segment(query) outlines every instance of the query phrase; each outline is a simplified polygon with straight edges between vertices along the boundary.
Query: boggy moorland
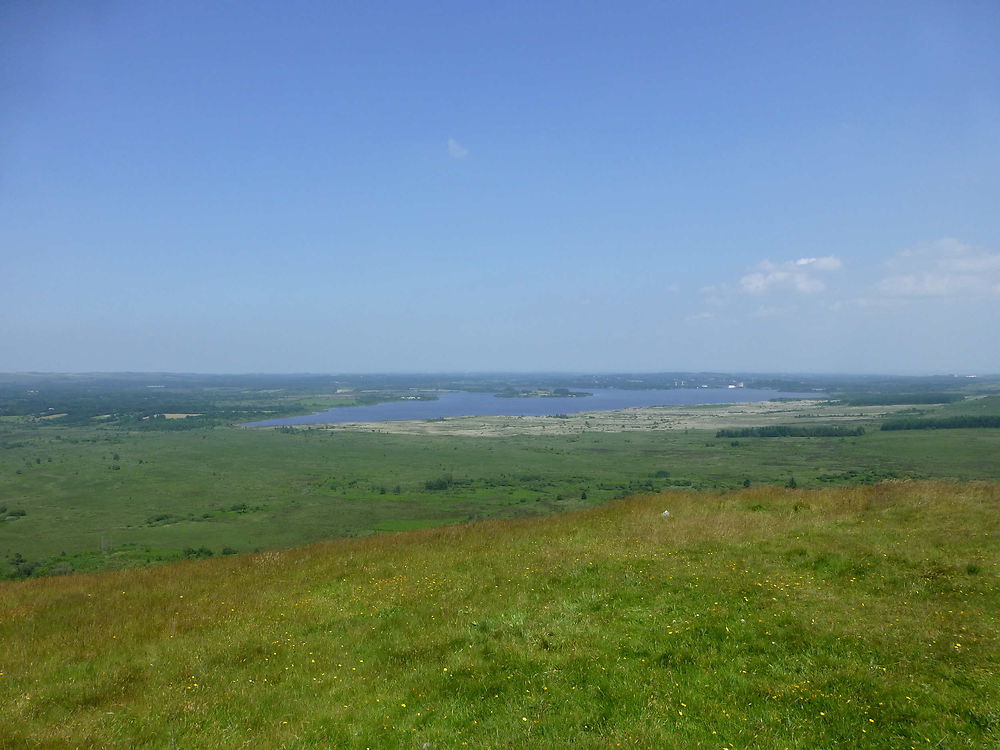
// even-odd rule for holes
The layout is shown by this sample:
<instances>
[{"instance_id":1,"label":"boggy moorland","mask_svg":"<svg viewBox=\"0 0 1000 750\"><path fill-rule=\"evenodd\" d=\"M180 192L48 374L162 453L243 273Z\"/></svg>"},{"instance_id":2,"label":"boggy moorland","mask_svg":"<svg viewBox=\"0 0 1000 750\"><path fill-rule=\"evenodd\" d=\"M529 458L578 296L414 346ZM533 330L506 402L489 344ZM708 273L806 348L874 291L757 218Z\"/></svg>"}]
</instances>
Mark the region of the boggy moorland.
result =
<instances>
[{"instance_id":1,"label":"boggy moorland","mask_svg":"<svg viewBox=\"0 0 1000 750\"><path fill-rule=\"evenodd\" d=\"M367 377L159 376L5 376L0 383L0 576L12 578L139 566L180 559L276 549L338 537L350 537L492 518L527 517L593 506L627 494L692 488L721 489L763 485L822 487L908 478L997 479L1000 431L993 429L881 430L901 416L935 418L1000 414L1000 398L989 395L991 384L952 378L908 379L760 380L761 387L832 392L833 399L635 409L533 418L483 417L270 429L239 426L263 415L306 413L338 404L368 403L406 395L406 380ZM504 380L457 381L426 376L409 382L417 386L502 388ZM795 428L781 437L727 437L723 429ZM691 375L645 376L651 386L693 381ZM634 383L639 379L605 376L597 384ZM715 376L702 379L716 385L735 379ZM586 387L587 378L566 381L569 387Z\"/></svg>"},{"instance_id":2,"label":"boggy moorland","mask_svg":"<svg viewBox=\"0 0 1000 750\"><path fill-rule=\"evenodd\" d=\"M0 747L343 747L982 748L1000 743L997 619L1000 430L990 427L1000 408L991 384L907 383L832 394L829 401L547 418L562 430L484 431L469 421L430 423L444 434L392 434L386 425L245 430L238 425L248 412L304 412L330 403L395 397L396 392L280 391L221 390L126 387L123 410L102 389L18 415L32 394L0 418L0 537L8 579L0 584L0 701Z\"/></svg>"}]
</instances>

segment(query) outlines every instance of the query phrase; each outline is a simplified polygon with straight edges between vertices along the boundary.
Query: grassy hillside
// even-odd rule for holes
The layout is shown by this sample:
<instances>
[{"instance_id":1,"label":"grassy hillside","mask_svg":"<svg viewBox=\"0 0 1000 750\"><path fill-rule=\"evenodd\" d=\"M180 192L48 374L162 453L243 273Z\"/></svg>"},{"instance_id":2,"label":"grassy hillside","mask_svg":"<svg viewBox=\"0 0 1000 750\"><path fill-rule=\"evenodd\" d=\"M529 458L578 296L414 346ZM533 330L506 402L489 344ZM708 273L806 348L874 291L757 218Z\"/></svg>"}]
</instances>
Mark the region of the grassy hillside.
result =
<instances>
[{"instance_id":1,"label":"grassy hillside","mask_svg":"<svg viewBox=\"0 0 1000 750\"><path fill-rule=\"evenodd\" d=\"M1000 484L923 482L818 490L756 489L718 494L673 491L546 518L484 522L141 570L1 583L0 747L563 748L982 748L1000 745L998 648Z\"/></svg>"}]
</instances>

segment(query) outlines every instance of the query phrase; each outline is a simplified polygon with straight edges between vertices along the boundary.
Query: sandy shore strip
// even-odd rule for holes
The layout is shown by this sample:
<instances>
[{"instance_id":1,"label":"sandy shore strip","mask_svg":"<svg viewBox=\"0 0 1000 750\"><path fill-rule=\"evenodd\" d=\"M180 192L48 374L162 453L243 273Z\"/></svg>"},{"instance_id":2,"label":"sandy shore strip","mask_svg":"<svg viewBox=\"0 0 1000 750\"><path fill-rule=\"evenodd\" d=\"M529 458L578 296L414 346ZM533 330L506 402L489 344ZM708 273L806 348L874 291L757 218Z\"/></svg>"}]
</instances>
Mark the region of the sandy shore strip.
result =
<instances>
[{"instance_id":1,"label":"sandy shore strip","mask_svg":"<svg viewBox=\"0 0 1000 750\"><path fill-rule=\"evenodd\" d=\"M454 435L472 437L499 437L511 435L563 435L590 432L613 432L698 429L711 430L779 424L848 423L878 419L906 407L885 406L859 407L832 405L822 400L775 401L689 406L667 406L643 407L555 416L466 416L419 420L300 425L296 429L311 429L417 435Z\"/></svg>"}]
</instances>

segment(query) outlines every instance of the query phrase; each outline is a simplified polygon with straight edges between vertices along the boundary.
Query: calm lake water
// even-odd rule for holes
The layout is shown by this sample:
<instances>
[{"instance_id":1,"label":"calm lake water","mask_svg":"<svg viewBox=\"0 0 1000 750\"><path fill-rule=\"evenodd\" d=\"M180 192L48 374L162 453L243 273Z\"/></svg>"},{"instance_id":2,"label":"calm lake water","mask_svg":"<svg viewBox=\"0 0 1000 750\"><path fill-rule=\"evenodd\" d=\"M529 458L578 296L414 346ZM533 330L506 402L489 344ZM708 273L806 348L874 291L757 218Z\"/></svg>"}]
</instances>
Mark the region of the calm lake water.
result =
<instances>
[{"instance_id":1,"label":"calm lake water","mask_svg":"<svg viewBox=\"0 0 1000 750\"><path fill-rule=\"evenodd\" d=\"M825 398L823 393L795 393L770 390L715 388L697 388L693 389L647 390L587 389L593 395L585 397L519 398L500 398L491 393L456 392L440 393L437 401L398 401L351 407L338 407L310 415L267 420L251 423L247 426L288 426L295 425L430 419L445 417L483 415L536 416L664 405L689 405L762 401L777 398Z\"/></svg>"}]
</instances>

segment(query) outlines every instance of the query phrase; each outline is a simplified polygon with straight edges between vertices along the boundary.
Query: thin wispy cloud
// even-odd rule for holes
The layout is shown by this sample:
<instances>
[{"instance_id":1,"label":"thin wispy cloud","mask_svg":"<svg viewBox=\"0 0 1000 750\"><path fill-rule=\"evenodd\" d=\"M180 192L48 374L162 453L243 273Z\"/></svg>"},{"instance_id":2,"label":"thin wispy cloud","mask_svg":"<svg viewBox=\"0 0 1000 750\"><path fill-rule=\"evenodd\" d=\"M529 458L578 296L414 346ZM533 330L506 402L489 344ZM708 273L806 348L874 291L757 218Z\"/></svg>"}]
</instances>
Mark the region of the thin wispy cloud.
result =
<instances>
[{"instance_id":1,"label":"thin wispy cloud","mask_svg":"<svg viewBox=\"0 0 1000 750\"><path fill-rule=\"evenodd\" d=\"M891 273L875 283L875 291L881 296L893 298L925 298L929 297L948 298L954 297L973 298L1000 294L1000 253L993 253L974 247L954 238L943 238L934 242L899 252L885 264Z\"/></svg>"},{"instance_id":2,"label":"thin wispy cloud","mask_svg":"<svg viewBox=\"0 0 1000 750\"><path fill-rule=\"evenodd\" d=\"M724 283L704 286L700 290L704 302L709 305L718 306L725 304L728 299L732 296L733 290L730 284Z\"/></svg>"},{"instance_id":3,"label":"thin wispy cloud","mask_svg":"<svg viewBox=\"0 0 1000 750\"><path fill-rule=\"evenodd\" d=\"M803 294L811 294L821 292L826 288L825 282L819 278L817 274L838 270L843 266L839 258L831 256L824 257L806 257L791 261L776 263L766 260L761 262L754 271L743 276L740 280L740 287L746 293L758 295L773 291L790 290Z\"/></svg>"},{"instance_id":4,"label":"thin wispy cloud","mask_svg":"<svg viewBox=\"0 0 1000 750\"><path fill-rule=\"evenodd\" d=\"M794 311L795 306L777 305L760 305L752 312L752 317L759 318L768 318L785 314Z\"/></svg>"},{"instance_id":5,"label":"thin wispy cloud","mask_svg":"<svg viewBox=\"0 0 1000 750\"><path fill-rule=\"evenodd\" d=\"M811 296L821 299L828 295L818 296L828 288L824 278L844 267L840 258L833 256L818 257L801 257L797 259L779 262L763 260L735 282L722 282L704 286L700 290L703 304L721 314L762 319L788 316L797 310L797 304L791 299L803 299ZM757 298L761 301L751 310L747 310L747 297ZM687 316L687 320L702 319L716 315L706 311L698 316Z\"/></svg>"},{"instance_id":6,"label":"thin wispy cloud","mask_svg":"<svg viewBox=\"0 0 1000 750\"><path fill-rule=\"evenodd\" d=\"M467 158L470 152L468 149L453 138L449 138L447 144L448 153L451 158L461 160Z\"/></svg>"}]
</instances>

